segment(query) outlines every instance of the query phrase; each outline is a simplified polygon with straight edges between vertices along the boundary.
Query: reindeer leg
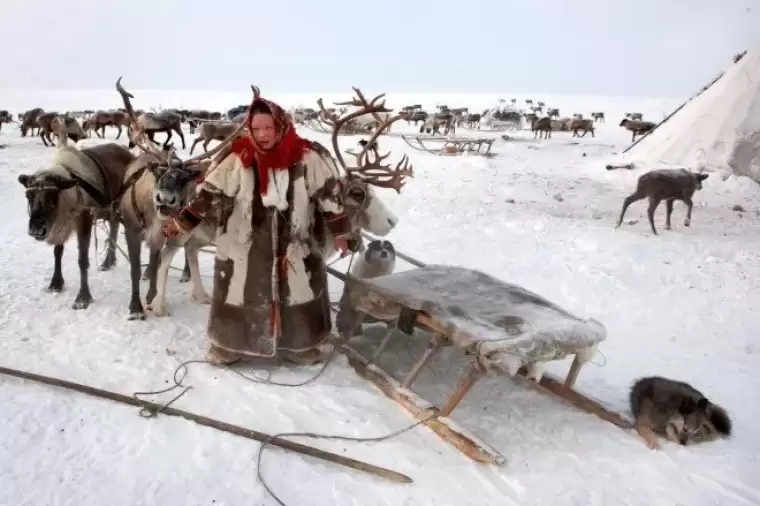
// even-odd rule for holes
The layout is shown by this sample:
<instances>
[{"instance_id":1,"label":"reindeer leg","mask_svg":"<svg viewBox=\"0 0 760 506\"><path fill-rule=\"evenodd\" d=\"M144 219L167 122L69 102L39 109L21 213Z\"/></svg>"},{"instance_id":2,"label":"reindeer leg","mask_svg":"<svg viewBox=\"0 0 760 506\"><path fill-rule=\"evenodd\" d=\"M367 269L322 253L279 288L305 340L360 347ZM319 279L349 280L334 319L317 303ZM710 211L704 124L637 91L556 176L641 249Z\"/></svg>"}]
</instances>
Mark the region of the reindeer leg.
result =
<instances>
[{"instance_id":1,"label":"reindeer leg","mask_svg":"<svg viewBox=\"0 0 760 506\"><path fill-rule=\"evenodd\" d=\"M185 261L183 271L181 276L179 280L180 283L185 283L190 281L192 276L191 269L187 252L185 249L184 255Z\"/></svg>"},{"instance_id":2,"label":"reindeer leg","mask_svg":"<svg viewBox=\"0 0 760 506\"><path fill-rule=\"evenodd\" d=\"M179 136L181 140L183 150L186 149L186 145L184 135L181 129L181 126L176 126L175 131ZM171 137L171 132L170 135Z\"/></svg>"},{"instance_id":3,"label":"reindeer leg","mask_svg":"<svg viewBox=\"0 0 760 506\"><path fill-rule=\"evenodd\" d=\"M64 245L55 245L53 250L54 254L54 270L52 278L47 290L50 292L62 292L64 285L64 279L62 274L61 263L64 250Z\"/></svg>"},{"instance_id":4,"label":"reindeer leg","mask_svg":"<svg viewBox=\"0 0 760 506\"><path fill-rule=\"evenodd\" d=\"M672 199L668 199L667 201L666 199L666 220L665 229L667 230L671 230L671 217L673 210L674 205L674 201Z\"/></svg>"},{"instance_id":5,"label":"reindeer leg","mask_svg":"<svg viewBox=\"0 0 760 506\"><path fill-rule=\"evenodd\" d=\"M44 133L40 129L39 135L45 147L49 146L45 138Z\"/></svg>"},{"instance_id":6,"label":"reindeer leg","mask_svg":"<svg viewBox=\"0 0 760 506\"><path fill-rule=\"evenodd\" d=\"M122 126L120 125L116 125L117 129L117 135L115 139L116 140L118 140L120 137L122 133Z\"/></svg>"},{"instance_id":7,"label":"reindeer leg","mask_svg":"<svg viewBox=\"0 0 760 506\"><path fill-rule=\"evenodd\" d=\"M161 249L155 250L151 249L149 253L149 263L147 271L149 275L149 287L146 296L146 304L150 306L157 293L157 275L161 259Z\"/></svg>"},{"instance_id":8,"label":"reindeer leg","mask_svg":"<svg viewBox=\"0 0 760 506\"><path fill-rule=\"evenodd\" d=\"M198 253L198 248L189 246L186 243L185 248L186 259L191 273L191 279L193 284L192 295L193 299L200 303L207 304L211 304L211 297L204 288L201 277L200 272Z\"/></svg>"},{"instance_id":9,"label":"reindeer leg","mask_svg":"<svg viewBox=\"0 0 760 506\"><path fill-rule=\"evenodd\" d=\"M90 243L92 234L93 224L93 217L91 211L87 210L81 213L78 222L77 236L78 248L78 261L80 272L80 289L73 305L73 309L86 309L92 302L92 296L90 292L88 280L89 258Z\"/></svg>"},{"instance_id":10,"label":"reindeer leg","mask_svg":"<svg viewBox=\"0 0 760 506\"><path fill-rule=\"evenodd\" d=\"M145 320L145 313L140 298L141 242L139 231L129 228L125 226L125 234L130 264L130 278L132 291L129 306L129 320Z\"/></svg>"},{"instance_id":11,"label":"reindeer leg","mask_svg":"<svg viewBox=\"0 0 760 506\"><path fill-rule=\"evenodd\" d=\"M167 130L165 133L167 134L167 137L164 143L163 144L163 149L168 149L169 142L171 139L173 135L171 130ZM184 148L184 143L183 145L183 150Z\"/></svg>"},{"instance_id":12,"label":"reindeer leg","mask_svg":"<svg viewBox=\"0 0 760 506\"><path fill-rule=\"evenodd\" d=\"M654 214L660 202L660 199L650 196L649 199L649 205L647 210L647 214L650 225L652 230L655 235L659 235L658 234L655 227L654 220Z\"/></svg>"},{"instance_id":13,"label":"reindeer leg","mask_svg":"<svg viewBox=\"0 0 760 506\"><path fill-rule=\"evenodd\" d=\"M636 192L631 195L627 197L624 201L620 216L615 228L617 228L621 226L623 219L628 207L633 203L644 198L644 196Z\"/></svg>"},{"instance_id":14,"label":"reindeer leg","mask_svg":"<svg viewBox=\"0 0 760 506\"><path fill-rule=\"evenodd\" d=\"M691 198L686 198L688 199L684 199L684 201L687 207L687 214L685 219L684 224L686 227L690 227L693 204Z\"/></svg>"},{"instance_id":15,"label":"reindeer leg","mask_svg":"<svg viewBox=\"0 0 760 506\"><path fill-rule=\"evenodd\" d=\"M153 314L159 317L165 316L168 314L166 302L166 290L168 275L174 255L179 248L175 245L168 242L164 245L162 250L159 251L160 259L156 275L151 277L151 284L157 284L157 289L151 305L151 300L148 298Z\"/></svg>"},{"instance_id":16,"label":"reindeer leg","mask_svg":"<svg viewBox=\"0 0 760 506\"><path fill-rule=\"evenodd\" d=\"M106 271L110 270L115 266L116 260L116 244L120 222L116 213L113 213L109 221L109 234L106 247L106 255L102 263L99 267L99 271Z\"/></svg>"},{"instance_id":17,"label":"reindeer leg","mask_svg":"<svg viewBox=\"0 0 760 506\"><path fill-rule=\"evenodd\" d=\"M202 139L202 137L197 137L199 138L196 138L191 146L189 154L192 155L195 147ZM204 149L207 145L207 143L204 143Z\"/></svg>"},{"instance_id":18,"label":"reindeer leg","mask_svg":"<svg viewBox=\"0 0 760 506\"><path fill-rule=\"evenodd\" d=\"M207 149L211 139L206 139L203 145L204 152L206 152L209 150Z\"/></svg>"}]
</instances>

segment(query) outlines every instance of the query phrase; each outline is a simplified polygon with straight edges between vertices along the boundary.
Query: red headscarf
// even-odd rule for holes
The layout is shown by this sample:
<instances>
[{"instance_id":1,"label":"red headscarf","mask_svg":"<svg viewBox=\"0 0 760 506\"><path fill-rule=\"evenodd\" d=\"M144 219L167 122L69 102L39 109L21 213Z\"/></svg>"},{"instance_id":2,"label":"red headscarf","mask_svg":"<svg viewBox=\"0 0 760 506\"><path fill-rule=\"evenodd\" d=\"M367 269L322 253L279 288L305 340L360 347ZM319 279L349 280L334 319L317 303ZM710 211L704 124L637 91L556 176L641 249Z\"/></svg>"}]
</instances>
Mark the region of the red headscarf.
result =
<instances>
[{"instance_id":1,"label":"red headscarf","mask_svg":"<svg viewBox=\"0 0 760 506\"><path fill-rule=\"evenodd\" d=\"M266 194L268 185L268 170L286 170L301 160L305 152L312 148L311 142L298 136L288 115L278 104L260 97L258 88L253 87L254 99L251 103L246 121L249 132L249 142L253 149L253 157L256 162L260 194ZM262 148L253 137L251 126L254 114L259 114L260 109L266 109L273 117L275 132L275 142L272 148L268 150ZM254 108L258 109L255 113Z\"/></svg>"}]
</instances>

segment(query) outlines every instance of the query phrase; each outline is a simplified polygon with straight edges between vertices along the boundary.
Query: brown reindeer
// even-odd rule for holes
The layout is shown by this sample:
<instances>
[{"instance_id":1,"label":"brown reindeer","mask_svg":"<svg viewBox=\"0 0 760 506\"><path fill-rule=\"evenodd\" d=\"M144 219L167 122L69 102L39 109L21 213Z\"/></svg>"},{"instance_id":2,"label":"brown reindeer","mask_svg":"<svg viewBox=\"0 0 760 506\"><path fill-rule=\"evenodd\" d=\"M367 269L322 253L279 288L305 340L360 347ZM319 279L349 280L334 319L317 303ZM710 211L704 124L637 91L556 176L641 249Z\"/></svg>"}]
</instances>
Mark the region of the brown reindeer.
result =
<instances>
[{"instance_id":1,"label":"brown reindeer","mask_svg":"<svg viewBox=\"0 0 760 506\"><path fill-rule=\"evenodd\" d=\"M76 119L68 115L59 116L53 118L50 125L52 133L58 140L58 146L64 146L68 145L68 141L78 142L87 137L82 127Z\"/></svg>"},{"instance_id":2,"label":"brown reindeer","mask_svg":"<svg viewBox=\"0 0 760 506\"><path fill-rule=\"evenodd\" d=\"M605 117L605 113L603 112L593 112L592 111L591 116L595 123L600 122L604 123L606 122Z\"/></svg>"},{"instance_id":3,"label":"brown reindeer","mask_svg":"<svg viewBox=\"0 0 760 506\"><path fill-rule=\"evenodd\" d=\"M208 145L212 140L223 141L229 137L234 132L238 130L240 125L229 121L225 121L223 122L205 122L200 125L200 131L198 137L196 138L191 146L190 155L192 155L194 148L199 142L203 141L203 146L204 152L208 151Z\"/></svg>"},{"instance_id":4,"label":"brown reindeer","mask_svg":"<svg viewBox=\"0 0 760 506\"><path fill-rule=\"evenodd\" d=\"M219 112L213 112L206 110L189 110L191 111L186 111L185 118L189 126L190 134L194 134L196 129L206 121L220 121L222 114Z\"/></svg>"},{"instance_id":5,"label":"brown reindeer","mask_svg":"<svg viewBox=\"0 0 760 506\"><path fill-rule=\"evenodd\" d=\"M590 119L576 118L570 121L569 129L572 131L572 137L584 137L589 131L593 137L595 137L594 121ZM580 136L578 132L582 130L584 132Z\"/></svg>"},{"instance_id":6,"label":"brown reindeer","mask_svg":"<svg viewBox=\"0 0 760 506\"><path fill-rule=\"evenodd\" d=\"M107 254L100 270L109 270L115 263L115 242L118 229L118 221L114 213L110 213L112 204L120 195L121 184L128 165L134 158L126 148L114 143L79 150L73 147L63 147L57 151L47 168L38 171L30 175L20 174L17 180L25 187L29 213L28 234L38 241L44 241L54 246L54 272L47 291L61 292L65 284L60 266L65 244L71 235L76 231L79 253L80 287L73 306L74 310L87 308L93 302L88 280L89 251L95 213L108 216L111 224Z\"/></svg>"},{"instance_id":7,"label":"brown reindeer","mask_svg":"<svg viewBox=\"0 0 760 506\"><path fill-rule=\"evenodd\" d=\"M687 213L684 223L686 227L690 226L693 205L692 198L695 191L702 189L702 182L708 178L708 174L695 173L685 169L659 169L650 171L642 175L638 179L636 190L625 199L616 228L620 227L627 209L632 203L645 198L649 198L649 204L647 212L649 222L653 233L657 236L657 231L654 224L654 214L661 200L666 200L666 230L671 230L671 217L673 209L673 202L678 199L687 205Z\"/></svg>"},{"instance_id":8,"label":"brown reindeer","mask_svg":"<svg viewBox=\"0 0 760 506\"><path fill-rule=\"evenodd\" d=\"M559 118L560 114L560 112L558 108L548 108L547 111L546 115L550 118Z\"/></svg>"},{"instance_id":9,"label":"brown reindeer","mask_svg":"<svg viewBox=\"0 0 760 506\"><path fill-rule=\"evenodd\" d=\"M534 138L551 138L552 130L552 124L551 119L547 116L535 120L531 125L531 129L534 133Z\"/></svg>"},{"instance_id":10,"label":"brown reindeer","mask_svg":"<svg viewBox=\"0 0 760 506\"><path fill-rule=\"evenodd\" d=\"M20 127L21 136L26 137L28 132L32 134L32 135L36 135L34 131L35 129L39 130L39 126L37 120L40 115L44 113L44 110L41 108L35 108L24 112L20 118L21 122Z\"/></svg>"},{"instance_id":11,"label":"brown reindeer","mask_svg":"<svg viewBox=\"0 0 760 506\"><path fill-rule=\"evenodd\" d=\"M149 271L150 285L145 299L150 305L157 293L157 277L162 248L166 246L167 240L163 233L163 228L173 209L183 205L194 192L197 179L208 167L208 159L223 150L246 127L243 123L226 139L212 150L184 161L179 159L173 150L162 151L155 147L149 130L145 125L151 126L136 115L131 103L133 96L123 88L120 77L115 86L123 100L129 124L129 139L142 152L127 168L122 182L123 196L118 203L118 210L124 226L130 264L131 292L129 307L129 320L146 319L140 296L141 260L141 241L146 241L150 252ZM206 303L210 300L201 283L198 267L198 251L186 248L187 258L194 286L193 297ZM213 239L216 228L214 224L210 223L194 230L193 234L199 236L205 233L206 244ZM156 191L157 180L181 189L183 193L167 194Z\"/></svg>"},{"instance_id":12,"label":"brown reindeer","mask_svg":"<svg viewBox=\"0 0 760 506\"><path fill-rule=\"evenodd\" d=\"M625 117L621 122L619 126L623 127L628 130L632 132L632 142L635 142L637 136L643 135L648 133L653 130L656 126L656 124L652 122L637 120L632 120Z\"/></svg>"},{"instance_id":13,"label":"brown reindeer","mask_svg":"<svg viewBox=\"0 0 760 506\"><path fill-rule=\"evenodd\" d=\"M105 126L111 126L117 128L117 132L116 141L120 138L123 128L127 126L127 118L125 112L117 110L111 111L97 111L85 120L83 124L83 129L89 134L92 130L100 138L105 138Z\"/></svg>"},{"instance_id":14,"label":"brown reindeer","mask_svg":"<svg viewBox=\"0 0 760 506\"><path fill-rule=\"evenodd\" d=\"M39 115L36 120L39 131L39 136L46 147L55 145L52 138L54 132L53 127L53 120L60 115L56 112L44 112Z\"/></svg>"},{"instance_id":15,"label":"brown reindeer","mask_svg":"<svg viewBox=\"0 0 760 506\"><path fill-rule=\"evenodd\" d=\"M11 114L8 110L0 110L0 130L1 132L3 123L10 123L14 122L14 121Z\"/></svg>"},{"instance_id":16,"label":"brown reindeer","mask_svg":"<svg viewBox=\"0 0 760 506\"><path fill-rule=\"evenodd\" d=\"M182 115L173 111L162 111L160 112L144 112L136 117L137 123L141 131L147 135L150 141L156 143L154 137L156 133L166 133L167 137L163 145L163 149L166 150L174 132L179 136L182 144L182 149L186 148L184 135L181 128L182 122ZM136 145L130 137L129 146L131 149Z\"/></svg>"}]
</instances>

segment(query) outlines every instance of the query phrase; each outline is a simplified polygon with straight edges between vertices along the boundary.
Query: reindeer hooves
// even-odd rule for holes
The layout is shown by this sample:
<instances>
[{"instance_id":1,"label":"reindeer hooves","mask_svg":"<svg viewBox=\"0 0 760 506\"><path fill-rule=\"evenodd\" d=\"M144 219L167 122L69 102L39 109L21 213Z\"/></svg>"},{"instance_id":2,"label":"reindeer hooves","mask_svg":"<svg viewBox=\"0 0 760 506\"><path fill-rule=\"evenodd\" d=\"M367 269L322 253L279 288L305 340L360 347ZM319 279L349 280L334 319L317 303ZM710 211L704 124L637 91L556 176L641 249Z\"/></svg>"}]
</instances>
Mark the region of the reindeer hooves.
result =
<instances>
[{"instance_id":1,"label":"reindeer hooves","mask_svg":"<svg viewBox=\"0 0 760 506\"><path fill-rule=\"evenodd\" d=\"M152 305L150 309L153 315L157 317L164 317L168 315L169 314L167 305L165 304L161 304L155 305L156 304Z\"/></svg>"},{"instance_id":2,"label":"reindeer hooves","mask_svg":"<svg viewBox=\"0 0 760 506\"><path fill-rule=\"evenodd\" d=\"M684 224L685 227L690 227L690 223L689 221L685 221Z\"/></svg>"},{"instance_id":3,"label":"reindeer hooves","mask_svg":"<svg viewBox=\"0 0 760 506\"><path fill-rule=\"evenodd\" d=\"M207 293L206 292L202 292L200 293L193 293L192 297L195 301L200 303L203 304L210 304L212 300L211 296Z\"/></svg>"},{"instance_id":4,"label":"reindeer hooves","mask_svg":"<svg viewBox=\"0 0 760 506\"><path fill-rule=\"evenodd\" d=\"M141 321L146 320L146 316L144 311L142 310L135 311L131 309L128 318L129 321Z\"/></svg>"},{"instance_id":5,"label":"reindeer hooves","mask_svg":"<svg viewBox=\"0 0 760 506\"><path fill-rule=\"evenodd\" d=\"M55 293L59 293L63 291L64 285L63 279L59 281L54 279L46 289L47 292Z\"/></svg>"},{"instance_id":6,"label":"reindeer hooves","mask_svg":"<svg viewBox=\"0 0 760 506\"><path fill-rule=\"evenodd\" d=\"M72 307L73 309L78 310L83 309L87 309L93 301L92 296L88 294L84 295L79 294L76 299Z\"/></svg>"},{"instance_id":7,"label":"reindeer hooves","mask_svg":"<svg viewBox=\"0 0 760 506\"><path fill-rule=\"evenodd\" d=\"M116 258L114 257L112 258L106 258L98 268L99 271L108 271L112 270L115 266L116 262Z\"/></svg>"},{"instance_id":8,"label":"reindeer hooves","mask_svg":"<svg viewBox=\"0 0 760 506\"><path fill-rule=\"evenodd\" d=\"M186 273L183 273L179 279L179 282L182 283L186 283L190 281L191 279L191 278L190 274Z\"/></svg>"}]
</instances>

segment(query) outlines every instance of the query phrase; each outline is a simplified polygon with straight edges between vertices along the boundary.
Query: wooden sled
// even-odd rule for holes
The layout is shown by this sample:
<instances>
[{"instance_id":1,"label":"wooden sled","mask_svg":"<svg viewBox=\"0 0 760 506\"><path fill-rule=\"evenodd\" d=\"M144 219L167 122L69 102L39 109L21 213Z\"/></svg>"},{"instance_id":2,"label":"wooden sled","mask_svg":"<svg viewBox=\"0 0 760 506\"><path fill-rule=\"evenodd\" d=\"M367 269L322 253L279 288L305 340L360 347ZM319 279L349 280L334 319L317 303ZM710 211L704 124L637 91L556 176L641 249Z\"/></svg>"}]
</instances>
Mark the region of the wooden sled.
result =
<instances>
[{"instance_id":1,"label":"wooden sled","mask_svg":"<svg viewBox=\"0 0 760 506\"><path fill-rule=\"evenodd\" d=\"M340 273L328 267L330 273L346 282L346 288L337 319L341 348L358 374L375 384L385 395L399 403L402 407L469 458L481 463L501 465L506 460L499 452L448 418L482 376L507 374L522 384L552 395L621 428L631 429L632 423L572 388L583 364L591 359L598 343L605 338L606 332L600 323L576 317L548 301L515 285L505 283L477 271L451 266L423 265L419 268L370 279L361 279ZM457 387L442 407L432 406L410 390L420 371L443 346L455 346L474 359L469 368L460 378ZM395 335L413 336L415 328L430 334L427 350L400 382L373 364ZM369 359L347 344L368 316L388 324L388 330ZM566 377L561 380L546 374L536 374L536 364L573 355L574 359Z\"/></svg>"},{"instance_id":2,"label":"wooden sled","mask_svg":"<svg viewBox=\"0 0 760 506\"><path fill-rule=\"evenodd\" d=\"M333 127L322 120L318 118L304 122L305 127L320 133L333 135ZM347 125L344 125L337 134L342 136L357 135L371 135L374 131L357 128L353 128Z\"/></svg>"},{"instance_id":3,"label":"wooden sled","mask_svg":"<svg viewBox=\"0 0 760 506\"><path fill-rule=\"evenodd\" d=\"M516 122L504 121L495 121L490 124L486 126L484 125L478 125L474 128L467 125L462 125L461 127L468 131L477 132L499 132L512 131L516 130L520 128L520 124Z\"/></svg>"},{"instance_id":4,"label":"wooden sled","mask_svg":"<svg viewBox=\"0 0 760 506\"><path fill-rule=\"evenodd\" d=\"M438 155L460 155L465 153L478 155L488 157L495 156L491 152L491 148L495 139L486 138L446 137L441 137L433 136L427 137L416 135L401 135L402 139L411 147L416 150ZM439 144L434 147L425 144Z\"/></svg>"}]
</instances>

